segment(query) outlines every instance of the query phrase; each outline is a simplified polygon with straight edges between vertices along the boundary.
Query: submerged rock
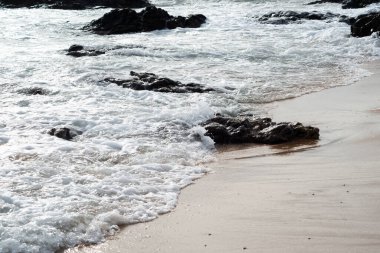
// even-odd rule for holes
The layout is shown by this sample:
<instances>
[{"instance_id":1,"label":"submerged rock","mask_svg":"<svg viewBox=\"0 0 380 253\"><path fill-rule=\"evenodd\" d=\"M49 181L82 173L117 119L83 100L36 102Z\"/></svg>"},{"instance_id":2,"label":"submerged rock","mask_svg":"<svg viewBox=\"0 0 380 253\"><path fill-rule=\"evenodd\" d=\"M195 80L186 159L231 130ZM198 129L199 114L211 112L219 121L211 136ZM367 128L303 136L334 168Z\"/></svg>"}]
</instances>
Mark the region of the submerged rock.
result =
<instances>
[{"instance_id":1,"label":"submerged rock","mask_svg":"<svg viewBox=\"0 0 380 253\"><path fill-rule=\"evenodd\" d=\"M207 130L205 135L211 137L216 144L243 143L276 144L288 142L301 139L310 139L315 140L319 139L319 129L311 126L304 126L300 123L291 123L287 122L275 123L269 118L260 118L256 119L249 117L242 117L244 116L234 117L217 116L201 124Z\"/></svg>"},{"instance_id":2,"label":"submerged rock","mask_svg":"<svg viewBox=\"0 0 380 253\"><path fill-rule=\"evenodd\" d=\"M206 92L215 91L215 90L211 88L207 88L203 85L194 83L183 84L183 83L166 78L159 77L152 73L139 73L131 71L130 74L134 78L130 79L124 80L112 78L107 78L104 80L105 82L114 83L124 88L129 88L135 90L147 90L159 92L174 93L202 93Z\"/></svg>"},{"instance_id":3,"label":"submerged rock","mask_svg":"<svg viewBox=\"0 0 380 253\"><path fill-rule=\"evenodd\" d=\"M163 9L152 6L150 6L139 12L129 9L117 9L113 10L97 20L92 21L89 25L85 26L85 29L101 35L145 32L163 29L173 29L178 27L187 28L196 28L201 26L206 21L206 17L201 14L192 15L185 17L180 16L176 17L170 15Z\"/></svg>"},{"instance_id":4,"label":"submerged rock","mask_svg":"<svg viewBox=\"0 0 380 253\"><path fill-rule=\"evenodd\" d=\"M96 56L100 55L105 54L105 51L93 49L85 48L84 46L78 45L73 45L67 50L67 54L65 55L69 55L75 57L92 56Z\"/></svg>"},{"instance_id":5,"label":"submerged rock","mask_svg":"<svg viewBox=\"0 0 380 253\"><path fill-rule=\"evenodd\" d=\"M376 13L372 13L361 15L356 18L354 23L351 26L351 32L352 36L357 37L361 37L368 36L375 32L376 32L380 33L380 12Z\"/></svg>"},{"instance_id":6,"label":"submerged rock","mask_svg":"<svg viewBox=\"0 0 380 253\"><path fill-rule=\"evenodd\" d=\"M28 95L46 95L50 94L50 91L39 87L32 87L30 88L24 88L17 91L18 93Z\"/></svg>"},{"instance_id":7,"label":"submerged rock","mask_svg":"<svg viewBox=\"0 0 380 253\"><path fill-rule=\"evenodd\" d=\"M306 12L284 11L279 11L277 12L272 12L265 15L259 18L259 22L263 23L272 24L287 24L300 21L301 20L325 20L329 19L338 18L340 22L344 22L348 23L350 18L347 16L338 14L334 14L329 12L325 13L313 12Z\"/></svg>"},{"instance_id":8,"label":"submerged rock","mask_svg":"<svg viewBox=\"0 0 380 253\"><path fill-rule=\"evenodd\" d=\"M74 137L78 135L82 134L82 132L75 130L64 127L62 128L57 128L59 129L53 128L47 132L51 135L66 140L70 140Z\"/></svg>"},{"instance_id":9,"label":"submerged rock","mask_svg":"<svg viewBox=\"0 0 380 253\"><path fill-rule=\"evenodd\" d=\"M141 49L145 49L145 47L141 45L132 45L134 44L126 45L121 45L110 47L106 46L102 47L81 46L83 45L74 44L68 49L64 51L68 52L65 54L67 55L75 57L93 56L97 56L105 54L110 51L113 51L127 49L134 49L138 48Z\"/></svg>"},{"instance_id":10,"label":"submerged rock","mask_svg":"<svg viewBox=\"0 0 380 253\"><path fill-rule=\"evenodd\" d=\"M59 9L69 9L78 10L97 7L118 8L141 8L146 7L152 5L146 0L0 0L0 6L12 8L33 7L43 7Z\"/></svg>"}]
</instances>

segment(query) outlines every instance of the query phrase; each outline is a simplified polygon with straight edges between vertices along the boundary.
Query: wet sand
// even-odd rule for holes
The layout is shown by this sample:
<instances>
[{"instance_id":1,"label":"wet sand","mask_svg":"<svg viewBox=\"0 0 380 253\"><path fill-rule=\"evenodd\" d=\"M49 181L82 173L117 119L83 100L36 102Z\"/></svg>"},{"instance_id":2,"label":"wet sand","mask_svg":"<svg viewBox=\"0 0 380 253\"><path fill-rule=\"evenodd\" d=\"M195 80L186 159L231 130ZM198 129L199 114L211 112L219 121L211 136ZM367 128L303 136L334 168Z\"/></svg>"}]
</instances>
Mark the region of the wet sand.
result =
<instances>
[{"instance_id":1,"label":"wet sand","mask_svg":"<svg viewBox=\"0 0 380 253\"><path fill-rule=\"evenodd\" d=\"M352 86L338 87L298 98L271 104L270 116L276 121L297 121L319 127L321 131L321 140L316 143L299 143L291 145L245 147L223 152L218 155L218 162L211 165L214 172L202 178L182 192L176 209L152 222L133 225L125 228L116 237L100 245L80 250L80 252L124 252L143 253L162 252L168 253L205 252L344 252L380 252L380 61L366 65L373 75Z\"/></svg>"}]
</instances>

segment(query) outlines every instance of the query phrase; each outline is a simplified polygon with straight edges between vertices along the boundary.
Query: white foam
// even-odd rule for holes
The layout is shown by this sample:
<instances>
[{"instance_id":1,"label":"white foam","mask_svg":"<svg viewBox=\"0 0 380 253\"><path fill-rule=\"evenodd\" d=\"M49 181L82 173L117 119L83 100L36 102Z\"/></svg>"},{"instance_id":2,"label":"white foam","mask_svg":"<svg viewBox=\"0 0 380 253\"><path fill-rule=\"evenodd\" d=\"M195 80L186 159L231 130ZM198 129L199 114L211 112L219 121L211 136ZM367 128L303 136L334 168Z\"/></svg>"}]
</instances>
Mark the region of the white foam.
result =
<instances>
[{"instance_id":1,"label":"white foam","mask_svg":"<svg viewBox=\"0 0 380 253\"><path fill-rule=\"evenodd\" d=\"M175 207L180 190L207 171L198 164L212 160L214 144L198 124L218 112L232 115L253 110L257 114L265 113L262 103L296 96L334 86L348 84L369 73L357 68L359 63L380 57L379 42L377 37L353 38L349 36L349 26L339 22L311 21L283 26L259 24L256 17L272 11L281 10L335 12L353 16L377 8L376 5L356 10L343 10L336 4L305 6L306 0L278 1L179 1L157 0L153 2L163 6L173 15L187 15L191 13L204 13L208 18L207 24L198 29L177 29L138 34L98 36L79 29L91 20L99 17L109 10L70 11L35 9L0 9L2 20L0 24L0 83L3 89L0 98L0 233L0 252L52 252L62 247L70 247L80 243L96 243L117 232L119 225L151 220ZM196 82L220 89L225 92L204 94L169 94L123 89L115 84L106 86L100 82L106 77L128 78L130 70L151 72L183 82ZM114 49L99 57L74 58L66 56L63 51L72 44ZM48 135L47 131L54 127L70 127L81 133L70 142ZM48 96L29 96L17 93L20 88L39 87L52 91ZM225 85L236 90L224 89Z\"/></svg>"}]
</instances>

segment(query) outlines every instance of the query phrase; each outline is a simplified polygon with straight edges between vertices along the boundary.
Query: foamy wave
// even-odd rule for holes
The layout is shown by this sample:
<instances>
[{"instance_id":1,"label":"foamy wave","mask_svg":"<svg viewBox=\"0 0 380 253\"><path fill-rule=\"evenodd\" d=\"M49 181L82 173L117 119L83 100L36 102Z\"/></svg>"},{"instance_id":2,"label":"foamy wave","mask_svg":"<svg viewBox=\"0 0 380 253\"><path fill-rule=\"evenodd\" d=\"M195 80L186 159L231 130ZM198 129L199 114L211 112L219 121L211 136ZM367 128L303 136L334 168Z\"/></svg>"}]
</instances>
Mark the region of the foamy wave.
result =
<instances>
[{"instance_id":1,"label":"foamy wave","mask_svg":"<svg viewBox=\"0 0 380 253\"><path fill-rule=\"evenodd\" d=\"M103 36L93 35L80 29L84 25L108 11L103 9L79 11L33 9L0 9L0 83L2 90L0 97L1 110L0 127L0 252L49 252L83 243L96 243L118 231L118 225L147 221L173 209L181 189L207 172L200 164L213 159L213 141L203 135L204 129L197 124L219 113L232 115L248 111L263 115L266 109L259 104L293 97L335 86L349 84L369 73L357 67L359 63L380 57L380 45L377 37L351 38L349 26L336 20L327 21L310 21L280 26L259 23L257 17L278 10L333 12L353 16L379 8L377 4L363 9L342 10L338 4L307 6L307 0L277 1L183 1L157 0L151 2L164 6L173 15L187 15L191 13L204 13L209 19L200 29L181 29L157 31L149 33ZM155 73L185 83L194 82L225 90L224 92L204 94L167 94L148 91L136 91L102 83L105 77L128 78L130 70ZM70 58L64 51L72 44L81 44L98 49L105 49L106 53L97 57ZM53 127L69 127L81 132L73 141L66 141L46 134ZM46 95L28 96L17 91L31 87L39 87L50 92Z\"/></svg>"}]
</instances>

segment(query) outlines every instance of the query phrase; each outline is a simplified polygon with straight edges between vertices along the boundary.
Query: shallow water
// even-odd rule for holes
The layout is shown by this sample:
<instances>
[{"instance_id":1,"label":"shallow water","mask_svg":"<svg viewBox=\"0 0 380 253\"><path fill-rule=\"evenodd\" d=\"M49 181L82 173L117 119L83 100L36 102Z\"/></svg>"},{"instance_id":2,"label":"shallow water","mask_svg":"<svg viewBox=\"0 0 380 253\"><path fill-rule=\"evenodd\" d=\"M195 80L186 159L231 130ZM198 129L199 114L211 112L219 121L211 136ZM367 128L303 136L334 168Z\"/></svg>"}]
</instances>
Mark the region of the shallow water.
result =
<instances>
[{"instance_id":1,"label":"shallow water","mask_svg":"<svg viewBox=\"0 0 380 253\"><path fill-rule=\"evenodd\" d=\"M376 37L350 38L349 25L335 21L306 21L302 23L278 26L258 23L257 17L272 11L284 10L332 12L354 16L380 7L375 5L359 10L343 10L336 4L305 6L306 1L216 1L172 1L158 0L152 2L162 6L172 15L187 15L193 13L202 13L208 17L208 22L199 29L177 29L138 34L99 36L85 32L80 28L110 10L106 9L78 11L35 9L0 9L0 83L2 90L0 97L0 252L53 252L62 247L69 247L82 243L95 243L116 232L119 225L151 220L175 207L180 190L208 171L201 164L213 160L214 145L210 138L202 137L203 129L196 125L218 113L235 114L249 112L259 115L265 115L264 103L289 98L339 85L346 85L369 74L357 67L361 62L380 58L380 42ZM107 77L128 78L130 70L151 72L183 82L196 82L219 88L227 87L235 88L222 93L194 94L169 94L123 89L115 85L105 85L99 81ZM98 48L119 48L97 57L70 58L63 51L73 44L81 44ZM72 127L84 133L71 141L65 141L45 134L50 128L64 126ZM42 87L52 92L46 96L30 96L19 94L18 90L27 87Z\"/></svg>"}]
</instances>

